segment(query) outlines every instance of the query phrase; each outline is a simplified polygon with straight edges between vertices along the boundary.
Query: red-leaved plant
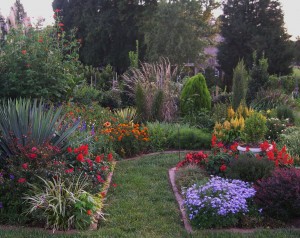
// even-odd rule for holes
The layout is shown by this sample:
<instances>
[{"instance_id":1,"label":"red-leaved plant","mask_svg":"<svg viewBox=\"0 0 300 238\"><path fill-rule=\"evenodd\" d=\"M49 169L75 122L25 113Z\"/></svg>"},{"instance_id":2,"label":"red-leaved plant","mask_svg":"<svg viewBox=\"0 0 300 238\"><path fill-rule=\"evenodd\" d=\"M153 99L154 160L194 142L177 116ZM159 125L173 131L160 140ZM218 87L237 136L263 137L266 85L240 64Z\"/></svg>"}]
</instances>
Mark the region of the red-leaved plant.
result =
<instances>
[{"instance_id":1,"label":"red-leaved plant","mask_svg":"<svg viewBox=\"0 0 300 238\"><path fill-rule=\"evenodd\" d=\"M270 177L258 181L254 186L256 190L255 201L263 210L266 214L272 217L279 219L284 220L296 217L300 217L300 169L292 168L276 168Z\"/></svg>"}]
</instances>

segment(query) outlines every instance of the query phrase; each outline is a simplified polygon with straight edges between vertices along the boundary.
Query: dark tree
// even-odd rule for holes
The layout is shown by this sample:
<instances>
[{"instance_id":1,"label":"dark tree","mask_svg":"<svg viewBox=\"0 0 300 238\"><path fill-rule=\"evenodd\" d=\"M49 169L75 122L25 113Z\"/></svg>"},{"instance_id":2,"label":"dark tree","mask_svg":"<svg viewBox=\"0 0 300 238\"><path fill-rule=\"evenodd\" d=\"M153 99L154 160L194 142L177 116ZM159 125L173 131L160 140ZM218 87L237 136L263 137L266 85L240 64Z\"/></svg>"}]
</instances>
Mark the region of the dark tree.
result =
<instances>
[{"instance_id":1,"label":"dark tree","mask_svg":"<svg viewBox=\"0 0 300 238\"><path fill-rule=\"evenodd\" d=\"M219 47L218 59L222 69L226 75L227 84L230 86L233 73L233 69L240 59L244 59L247 69L251 68L252 64L252 55L255 50L259 58L264 54L268 61L270 74L287 74L291 72L291 62L293 56L289 39L290 37L287 33L284 27L284 18L280 3L276 0L225 0L223 3L223 15L220 16L221 22L221 35L225 38Z\"/></svg>"},{"instance_id":2,"label":"dark tree","mask_svg":"<svg viewBox=\"0 0 300 238\"><path fill-rule=\"evenodd\" d=\"M150 0L141 1L139 0L88 0L84 1L78 0L54 0L53 5L53 9L62 9L61 13L63 18L63 22L67 31L73 28L77 28L77 32L78 37L82 42L82 47L80 51L80 59L86 64L97 66L103 66L109 64L113 65L118 72L123 72L129 65L128 52L136 49L136 39L143 44L143 33L139 31L139 25L144 21L146 13L155 7L158 1ZM143 56L143 48L139 51L141 59Z\"/></svg>"}]
</instances>

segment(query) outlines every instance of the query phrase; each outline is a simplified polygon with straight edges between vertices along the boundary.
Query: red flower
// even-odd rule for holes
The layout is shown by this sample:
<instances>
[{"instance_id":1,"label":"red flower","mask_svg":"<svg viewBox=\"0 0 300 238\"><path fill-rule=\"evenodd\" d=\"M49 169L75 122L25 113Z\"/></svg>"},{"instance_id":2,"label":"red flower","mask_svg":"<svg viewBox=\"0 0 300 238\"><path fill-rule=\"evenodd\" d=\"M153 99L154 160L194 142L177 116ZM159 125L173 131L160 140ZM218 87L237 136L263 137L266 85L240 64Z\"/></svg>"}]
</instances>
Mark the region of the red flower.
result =
<instances>
[{"instance_id":1,"label":"red flower","mask_svg":"<svg viewBox=\"0 0 300 238\"><path fill-rule=\"evenodd\" d=\"M61 12L61 9L55 9L55 11L56 13Z\"/></svg>"},{"instance_id":2,"label":"red flower","mask_svg":"<svg viewBox=\"0 0 300 238\"><path fill-rule=\"evenodd\" d=\"M67 150L68 153L72 153L72 148L70 147L68 147Z\"/></svg>"},{"instance_id":3,"label":"red flower","mask_svg":"<svg viewBox=\"0 0 300 238\"><path fill-rule=\"evenodd\" d=\"M211 141L211 146L214 147L215 147L217 139L217 138L215 134L213 134Z\"/></svg>"},{"instance_id":4,"label":"red flower","mask_svg":"<svg viewBox=\"0 0 300 238\"><path fill-rule=\"evenodd\" d=\"M63 27L64 25L64 24L60 22L59 24L58 22L58 26Z\"/></svg>"},{"instance_id":5,"label":"red flower","mask_svg":"<svg viewBox=\"0 0 300 238\"><path fill-rule=\"evenodd\" d=\"M31 151L33 152L37 151L37 148L36 147L32 147Z\"/></svg>"},{"instance_id":6,"label":"red flower","mask_svg":"<svg viewBox=\"0 0 300 238\"><path fill-rule=\"evenodd\" d=\"M101 183L105 182L100 175L96 175L97 181Z\"/></svg>"},{"instance_id":7,"label":"red flower","mask_svg":"<svg viewBox=\"0 0 300 238\"><path fill-rule=\"evenodd\" d=\"M230 148L231 151L236 152L237 151L238 143L237 142L233 142L235 143L231 145Z\"/></svg>"},{"instance_id":8,"label":"red flower","mask_svg":"<svg viewBox=\"0 0 300 238\"><path fill-rule=\"evenodd\" d=\"M103 199L106 195L106 194L104 191L100 193L100 194Z\"/></svg>"},{"instance_id":9,"label":"red flower","mask_svg":"<svg viewBox=\"0 0 300 238\"><path fill-rule=\"evenodd\" d=\"M223 148L224 146L225 145L221 142L220 141L217 145L218 148Z\"/></svg>"},{"instance_id":10,"label":"red flower","mask_svg":"<svg viewBox=\"0 0 300 238\"><path fill-rule=\"evenodd\" d=\"M246 152L249 152L250 151L250 147L248 145L246 148Z\"/></svg>"},{"instance_id":11,"label":"red flower","mask_svg":"<svg viewBox=\"0 0 300 238\"><path fill-rule=\"evenodd\" d=\"M29 169L28 168L28 163L24 163L23 165L22 163L22 168L25 170Z\"/></svg>"},{"instance_id":12,"label":"red flower","mask_svg":"<svg viewBox=\"0 0 300 238\"><path fill-rule=\"evenodd\" d=\"M18 181L18 183L25 183L26 181L26 179L24 178L19 178Z\"/></svg>"},{"instance_id":13,"label":"red flower","mask_svg":"<svg viewBox=\"0 0 300 238\"><path fill-rule=\"evenodd\" d=\"M37 154L33 153L29 153L28 156L30 159L36 159L37 158Z\"/></svg>"},{"instance_id":14,"label":"red flower","mask_svg":"<svg viewBox=\"0 0 300 238\"><path fill-rule=\"evenodd\" d=\"M44 39L40 38L39 37L38 42L42 43L44 41L42 40Z\"/></svg>"},{"instance_id":15,"label":"red flower","mask_svg":"<svg viewBox=\"0 0 300 238\"><path fill-rule=\"evenodd\" d=\"M274 152L272 151L268 151L267 154L268 159L270 160L274 160L275 159Z\"/></svg>"},{"instance_id":16,"label":"red flower","mask_svg":"<svg viewBox=\"0 0 300 238\"><path fill-rule=\"evenodd\" d=\"M84 162L84 158L83 153L82 155L81 153L77 155L76 159L80 162Z\"/></svg>"},{"instance_id":17,"label":"red flower","mask_svg":"<svg viewBox=\"0 0 300 238\"><path fill-rule=\"evenodd\" d=\"M88 216L92 215L92 211L91 210L87 210L87 215L90 215Z\"/></svg>"},{"instance_id":18,"label":"red flower","mask_svg":"<svg viewBox=\"0 0 300 238\"><path fill-rule=\"evenodd\" d=\"M26 55L27 51L25 50L23 50L20 52L24 55Z\"/></svg>"},{"instance_id":19,"label":"red flower","mask_svg":"<svg viewBox=\"0 0 300 238\"><path fill-rule=\"evenodd\" d=\"M70 169L65 170L65 173L70 174L68 173L73 173L74 172L74 168L70 168Z\"/></svg>"},{"instance_id":20,"label":"red flower","mask_svg":"<svg viewBox=\"0 0 300 238\"><path fill-rule=\"evenodd\" d=\"M109 153L107 157L108 159L108 161L112 161L113 160L113 156L112 153Z\"/></svg>"},{"instance_id":21,"label":"red flower","mask_svg":"<svg viewBox=\"0 0 300 238\"><path fill-rule=\"evenodd\" d=\"M97 155L99 156L96 156L95 161L96 163L100 163L101 161L101 156Z\"/></svg>"},{"instance_id":22,"label":"red flower","mask_svg":"<svg viewBox=\"0 0 300 238\"><path fill-rule=\"evenodd\" d=\"M113 187L117 187L117 184L115 183L112 184Z\"/></svg>"},{"instance_id":23,"label":"red flower","mask_svg":"<svg viewBox=\"0 0 300 238\"><path fill-rule=\"evenodd\" d=\"M219 169L221 172L225 172L227 168L228 167L224 164L222 165L221 165Z\"/></svg>"},{"instance_id":24,"label":"red flower","mask_svg":"<svg viewBox=\"0 0 300 238\"><path fill-rule=\"evenodd\" d=\"M264 141L264 142L260 144L260 147L262 151L267 151L268 150L270 146L268 142L269 141Z\"/></svg>"}]
</instances>

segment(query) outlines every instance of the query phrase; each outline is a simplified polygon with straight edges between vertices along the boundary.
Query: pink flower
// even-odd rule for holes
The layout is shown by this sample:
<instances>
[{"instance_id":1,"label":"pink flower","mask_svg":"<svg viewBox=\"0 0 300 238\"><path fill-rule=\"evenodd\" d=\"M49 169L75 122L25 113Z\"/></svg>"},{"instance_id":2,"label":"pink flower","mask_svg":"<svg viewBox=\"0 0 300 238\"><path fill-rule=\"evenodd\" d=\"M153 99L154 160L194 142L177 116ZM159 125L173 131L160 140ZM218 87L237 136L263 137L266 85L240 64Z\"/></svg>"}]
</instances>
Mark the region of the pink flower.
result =
<instances>
[{"instance_id":1,"label":"pink flower","mask_svg":"<svg viewBox=\"0 0 300 238\"><path fill-rule=\"evenodd\" d=\"M37 151L37 148L36 147L32 147L31 151L33 152Z\"/></svg>"},{"instance_id":2,"label":"pink flower","mask_svg":"<svg viewBox=\"0 0 300 238\"><path fill-rule=\"evenodd\" d=\"M113 156L112 153L109 153L107 157L108 157L108 161L112 161L113 160Z\"/></svg>"},{"instance_id":3,"label":"pink flower","mask_svg":"<svg viewBox=\"0 0 300 238\"><path fill-rule=\"evenodd\" d=\"M19 178L18 181L18 183L25 183L26 181L26 179L24 178Z\"/></svg>"},{"instance_id":4,"label":"pink flower","mask_svg":"<svg viewBox=\"0 0 300 238\"><path fill-rule=\"evenodd\" d=\"M28 156L30 159L36 159L37 158L37 154L33 153L29 153Z\"/></svg>"},{"instance_id":5,"label":"pink flower","mask_svg":"<svg viewBox=\"0 0 300 238\"><path fill-rule=\"evenodd\" d=\"M22 168L25 170L29 169L28 168L28 163L24 163L23 165L22 163Z\"/></svg>"}]
</instances>

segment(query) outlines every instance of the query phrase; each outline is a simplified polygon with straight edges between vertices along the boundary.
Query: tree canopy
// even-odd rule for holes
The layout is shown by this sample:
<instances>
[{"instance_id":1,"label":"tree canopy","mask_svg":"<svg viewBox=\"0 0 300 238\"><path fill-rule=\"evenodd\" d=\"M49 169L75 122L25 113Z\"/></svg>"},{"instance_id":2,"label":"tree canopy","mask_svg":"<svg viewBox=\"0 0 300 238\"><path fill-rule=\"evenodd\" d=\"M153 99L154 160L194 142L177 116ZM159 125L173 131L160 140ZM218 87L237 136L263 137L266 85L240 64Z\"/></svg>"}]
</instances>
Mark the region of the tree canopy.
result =
<instances>
[{"instance_id":1,"label":"tree canopy","mask_svg":"<svg viewBox=\"0 0 300 238\"><path fill-rule=\"evenodd\" d=\"M136 40L143 43L143 35L139 30L139 26L143 20L147 11L156 7L157 0L147 0L143 1L135 0L130 1L124 0L88 0L84 1L78 0L53 0L53 9L60 9L65 27L67 31L73 28L77 28L77 36L82 42L82 46L80 52L80 59L86 64L97 66L103 66L109 64L113 65L120 72L124 71L129 65L128 52L136 49ZM140 54L142 58L143 50L140 49Z\"/></svg>"},{"instance_id":2,"label":"tree canopy","mask_svg":"<svg viewBox=\"0 0 300 238\"><path fill-rule=\"evenodd\" d=\"M284 18L280 3L276 0L226 0L223 4L223 15L220 16L221 22L221 34L224 38L224 41L220 44L218 56L218 59L222 69L226 74L227 79L231 80L233 69L240 59L244 59L247 69L251 68L252 63L252 55L255 50L259 58L264 54L268 61L270 74L287 74L291 72L290 64L293 56L289 39L291 35L288 35L284 26Z\"/></svg>"}]
</instances>

